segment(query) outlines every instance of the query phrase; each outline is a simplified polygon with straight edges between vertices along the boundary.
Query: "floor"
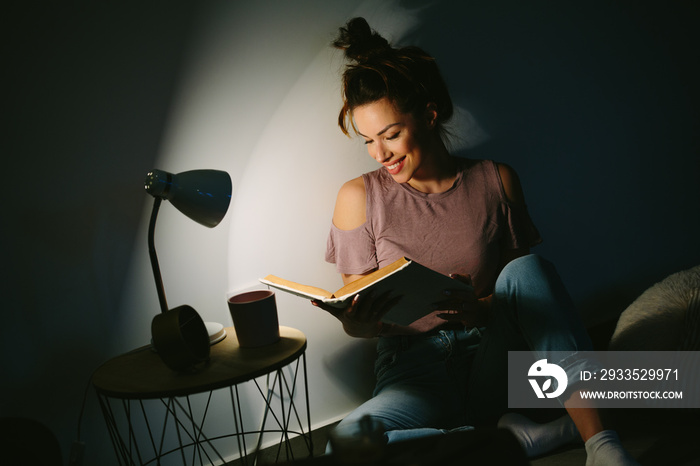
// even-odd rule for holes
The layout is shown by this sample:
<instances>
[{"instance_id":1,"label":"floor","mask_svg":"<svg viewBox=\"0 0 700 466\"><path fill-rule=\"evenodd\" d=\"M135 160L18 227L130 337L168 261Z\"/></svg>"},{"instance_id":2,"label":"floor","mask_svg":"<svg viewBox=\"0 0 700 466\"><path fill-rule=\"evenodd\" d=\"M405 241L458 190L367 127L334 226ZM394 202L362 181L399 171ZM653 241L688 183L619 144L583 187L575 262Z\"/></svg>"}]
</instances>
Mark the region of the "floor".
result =
<instances>
[{"instance_id":1,"label":"floor","mask_svg":"<svg viewBox=\"0 0 700 466\"><path fill-rule=\"evenodd\" d=\"M257 458L257 465L270 465L279 462L286 461L286 445L282 445L268 448L260 451ZM311 437L313 445L313 457L318 457L323 455L328 441L328 433L335 425L335 423L316 430L311 433ZM301 437L296 437L290 440L289 448L292 453L291 459L304 459L309 457L309 449L305 440ZM249 460L247 465L242 459L227 463L223 466L253 466L253 461Z\"/></svg>"},{"instance_id":2,"label":"floor","mask_svg":"<svg viewBox=\"0 0 700 466\"><path fill-rule=\"evenodd\" d=\"M620 431L623 444L633 457L644 466L700 466L700 432L697 426L700 421L700 413L695 412L679 424L667 425L657 422L657 418L667 416L659 413L641 413L637 416L630 417ZM530 466L548 466L585 465L586 459L585 450L582 443L568 446L540 458L530 459ZM323 455L328 438L330 426L314 431L312 435L315 457ZM308 448L301 438L291 439L291 446L295 460L307 463L304 459L308 458ZM257 465L275 464L279 449L274 447L260 452ZM245 464L238 460L225 466L241 466ZM286 460L283 449L280 461ZM411 462L416 465L426 463ZM652 428L652 424L659 427Z\"/></svg>"}]
</instances>

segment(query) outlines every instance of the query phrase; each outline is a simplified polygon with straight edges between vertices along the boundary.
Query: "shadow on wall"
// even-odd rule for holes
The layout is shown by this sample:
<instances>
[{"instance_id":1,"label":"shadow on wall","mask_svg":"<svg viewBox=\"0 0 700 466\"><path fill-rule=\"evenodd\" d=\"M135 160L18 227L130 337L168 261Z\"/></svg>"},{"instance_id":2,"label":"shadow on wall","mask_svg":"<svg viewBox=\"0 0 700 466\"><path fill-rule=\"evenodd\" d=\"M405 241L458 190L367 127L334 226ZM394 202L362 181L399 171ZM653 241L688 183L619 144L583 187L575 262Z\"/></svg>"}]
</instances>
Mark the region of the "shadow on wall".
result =
<instances>
[{"instance_id":1,"label":"shadow on wall","mask_svg":"<svg viewBox=\"0 0 700 466\"><path fill-rule=\"evenodd\" d=\"M110 1L76 7L48 3L14 6L6 14L8 39L3 50L7 94L3 111L7 114L5 175L2 185L5 215L2 231L3 284L3 322L1 336L3 376L0 411L5 416L18 416L39 420L57 436L65 458L74 439L82 398L92 370L107 357L114 330L134 241L146 241L135 236L144 204L143 179L154 162L177 81L180 63L192 20L193 1L175 1L165 9L144 4L132 6ZM87 462L107 464L101 451L111 452L104 422L92 403L82 432L89 447Z\"/></svg>"},{"instance_id":2,"label":"shadow on wall","mask_svg":"<svg viewBox=\"0 0 700 466\"><path fill-rule=\"evenodd\" d=\"M622 311L642 290L668 274L700 263L700 217L688 209L700 199L700 155L698 138L698 90L700 59L695 45L700 39L693 25L700 16L700 5L693 2L560 2L507 0L491 2L435 1L420 11L421 25L403 38L402 43L419 45L435 56L457 104L467 110L490 137L487 142L465 152L468 157L493 159L510 164L519 172L531 214L545 241L535 251L554 261L588 323ZM405 8L420 8L419 2L403 0Z\"/></svg>"},{"instance_id":3,"label":"shadow on wall","mask_svg":"<svg viewBox=\"0 0 700 466\"><path fill-rule=\"evenodd\" d=\"M355 339L348 344L339 347L324 358L324 363L328 372L339 381L338 387L348 392L354 398L361 400L370 399L374 390L375 379L373 363L376 357L376 339Z\"/></svg>"}]
</instances>

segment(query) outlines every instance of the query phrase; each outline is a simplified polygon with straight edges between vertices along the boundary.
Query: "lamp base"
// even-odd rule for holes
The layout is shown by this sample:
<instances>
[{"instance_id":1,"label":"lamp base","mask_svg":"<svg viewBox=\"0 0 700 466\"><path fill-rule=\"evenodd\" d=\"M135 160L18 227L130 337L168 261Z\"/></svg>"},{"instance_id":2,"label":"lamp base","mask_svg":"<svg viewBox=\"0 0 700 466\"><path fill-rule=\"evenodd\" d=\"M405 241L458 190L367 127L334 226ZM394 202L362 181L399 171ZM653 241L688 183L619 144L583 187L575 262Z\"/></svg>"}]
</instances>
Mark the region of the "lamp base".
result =
<instances>
[{"instance_id":1,"label":"lamp base","mask_svg":"<svg viewBox=\"0 0 700 466\"><path fill-rule=\"evenodd\" d=\"M221 341L226 338L226 332L222 324L214 322L204 322L205 326L208 332L210 345L213 345Z\"/></svg>"},{"instance_id":2,"label":"lamp base","mask_svg":"<svg viewBox=\"0 0 700 466\"><path fill-rule=\"evenodd\" d=\"M176 371L183 371L192 372L199 364L209 360L210 348L208 333L200 316L191 306L182 305L163 313L156 315L151 323L151 330L153 346L165 364L170 368Z\"/></svg>"}]
</instances>

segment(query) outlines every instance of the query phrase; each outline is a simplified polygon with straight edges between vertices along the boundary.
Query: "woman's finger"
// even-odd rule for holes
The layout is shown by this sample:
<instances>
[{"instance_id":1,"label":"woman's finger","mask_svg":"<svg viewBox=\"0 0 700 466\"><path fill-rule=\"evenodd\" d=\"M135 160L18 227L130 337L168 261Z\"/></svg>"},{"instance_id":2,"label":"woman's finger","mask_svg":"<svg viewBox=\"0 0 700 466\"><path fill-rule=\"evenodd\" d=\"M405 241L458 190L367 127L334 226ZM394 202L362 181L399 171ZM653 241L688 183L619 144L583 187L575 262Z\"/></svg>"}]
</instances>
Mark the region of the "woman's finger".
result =
<instances>
[{"instance_id":1,"label":"woman's finger","mask_svg":"<svg viewBox=\"0 0 700 466\"><path fill-rule=\"evenodd\" d=\"M471 275L469 274L450 274L449 277L453 279L457 280L470 286L472 286L472 282Z\"/></svg>"},{"instance_id":2,"label":"woman's finger","mask_svg":"<svg viewBox=\"0 0 700 466\"><path fill-rule=\"evenodd\" d=\"M311 300L312 305L321 309L329 313L338 319L340 315L344 310L344 309L334 307L319 300Z\"/></svg>"},{"instance_id":3,"label":"woman's finger","mask_svg":"<svg viewBox=\"0 0 700 466\"><path fill-rule=\"evenodd\" d=\"M355 305L351 306L348 312L352 317L352 319L358 322L377 322L392 308L399 302L400 296L396 297L392 297L392 292L388 291L377 296L374 291L371 291L354 301Z\"/></svg>"}]
</instances>

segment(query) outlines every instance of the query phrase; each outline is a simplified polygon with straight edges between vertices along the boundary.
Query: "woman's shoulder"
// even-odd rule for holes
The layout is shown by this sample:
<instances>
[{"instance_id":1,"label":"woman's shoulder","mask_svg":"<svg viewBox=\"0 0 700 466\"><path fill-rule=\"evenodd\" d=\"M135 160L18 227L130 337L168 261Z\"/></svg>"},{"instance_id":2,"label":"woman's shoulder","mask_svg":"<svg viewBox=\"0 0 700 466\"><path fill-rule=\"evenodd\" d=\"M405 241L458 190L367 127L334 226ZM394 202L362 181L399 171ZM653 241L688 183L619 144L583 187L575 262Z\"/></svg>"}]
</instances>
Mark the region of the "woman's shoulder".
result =
<instances>
[{"instance_id":1,"label":"woman's shoulder","mask_svg":"<svg viewBox=\"0 0 700 466\"><path fill-rule=\"evenodd\" d=\"M363 176L359 176L344 183L339 190L338 197L344 200L356 200L360 197L364 199L365 193L365 185L364 181Z\"/></svg>"},{"instance_id":2,"label":"woman's shoulder","mask_svg":"<svg viewBox=\"0 0 700 466\"><path fill-rule=\"evenodd\" d=\"M524 196L518 175L512 167L504 163L495 163L496 166L505 198L510 204L525 204Z\"/></svg>"},{"instance_id":3,"label":"woman's shoulder","mask_svg":"<svg viewBox=\"0 0 700 466\"><path fill-rule=\"evenodd\" d=\"M524 197L518 174L510 165L489 159L469 159L465 158L460 161L463 172L493 180L488 184L495 183L494 188L498 189L508 202L515 203L524 203Z\"/></svg>"},{"instance_id":4,"label":"woman's shoulder","mask_svg":"<svg viewBox=\"0 0 700 466\"><path fill-rule=\"evenodd\" d=\"M518 204L524 204L524 196L517 172L509 165L505 163L489 160L485 160L492 168L496 173L496 178L501 189L502 194L507 202Z\"/></svg>"},{"instance_id":5,"label":"woman's shoulder","mask_svg":"<svg viewBox=\"0 0 700 466\"><path fill-rule=\"evenodd\" d=\"M494 174L498 174L501 177L516 173L509 165L490 159L476 159L460 157L453 157L456 159L459 169L464 172L470 173L482 172Z\"/></svg>"},{"instance_id":6,"label":"woman's shoulder","mask_svg":"<svg viewBox=\"0 0 700 466\"><path fill-rule=\"evenodd\" d=\"M365 223L366 219L366 193L364 181L362 176L361 176L348 181L342 185L338 193L333 218L333 222L336 227L342 230L351 230Z\"/></svg>"}]
</instances>

